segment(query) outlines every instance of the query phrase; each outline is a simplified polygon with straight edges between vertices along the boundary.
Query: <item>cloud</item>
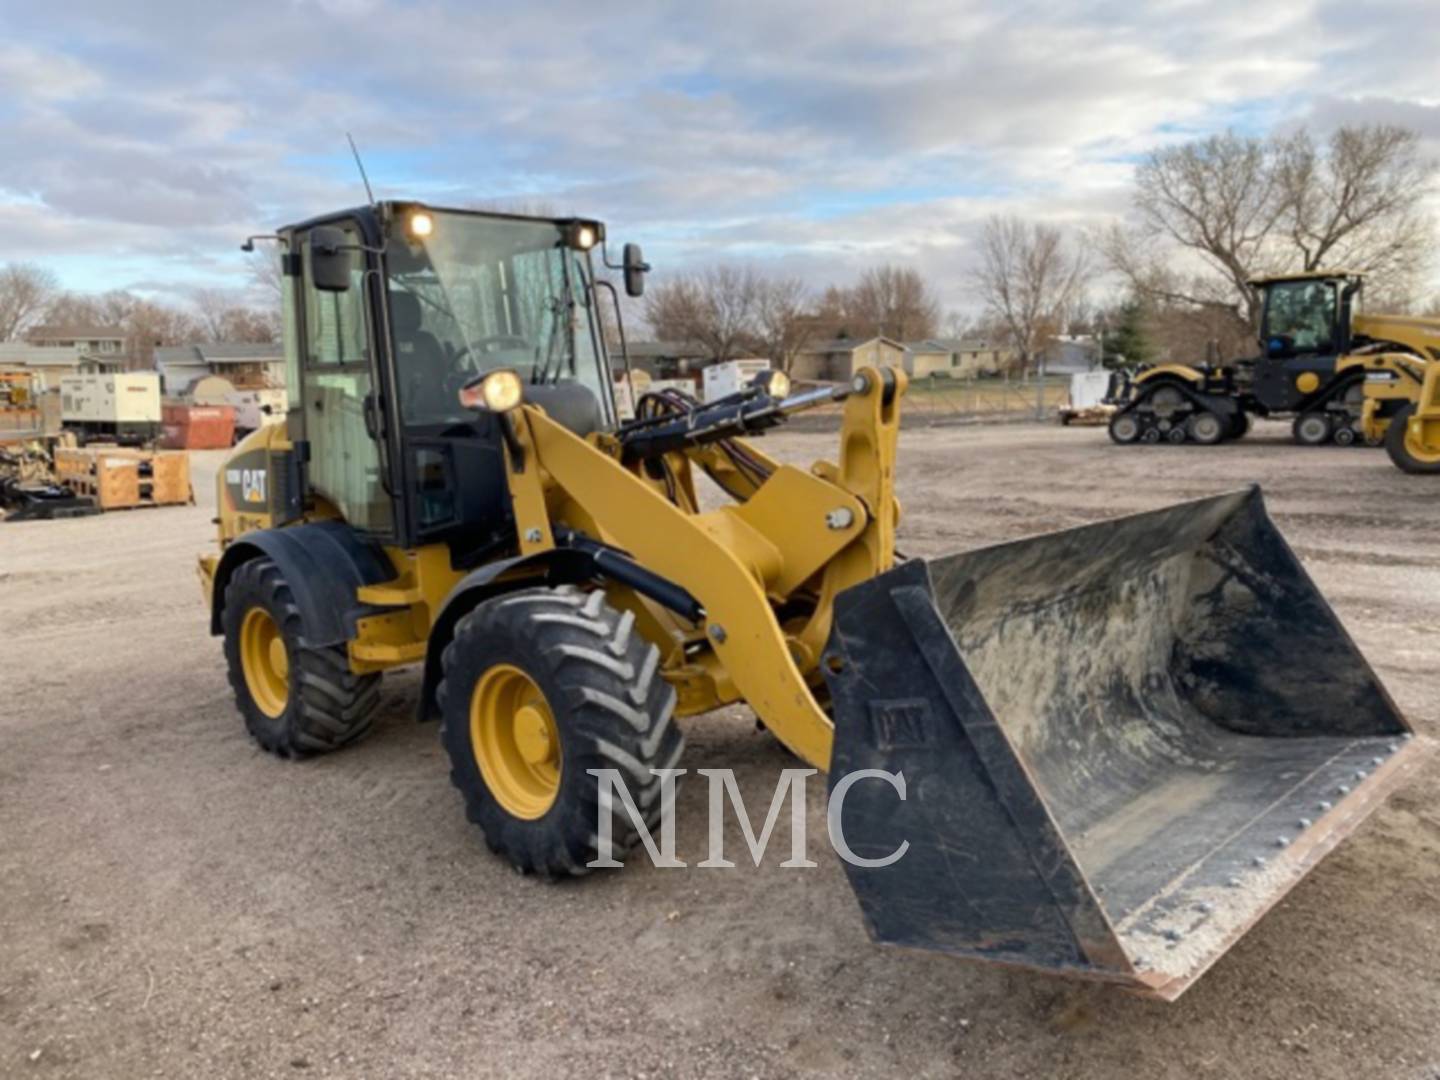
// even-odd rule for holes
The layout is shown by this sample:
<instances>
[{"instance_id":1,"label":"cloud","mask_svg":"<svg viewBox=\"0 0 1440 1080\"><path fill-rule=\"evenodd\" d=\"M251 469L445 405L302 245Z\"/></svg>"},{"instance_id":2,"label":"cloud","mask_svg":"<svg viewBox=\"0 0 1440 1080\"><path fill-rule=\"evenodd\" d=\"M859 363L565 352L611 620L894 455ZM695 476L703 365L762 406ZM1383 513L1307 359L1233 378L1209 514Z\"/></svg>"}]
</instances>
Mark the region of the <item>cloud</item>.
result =
<instances>
[{"instance_id":1,"label":"cloud","mask_svg":"<svg viewBox=\"0 0 1440 1080\"><path fill-rule=\"evenodd\" d=\"M660 267L734 257L792 267L818 280L850 276L875 259L911 259L935 275L948 304L966 303L965 273L978 224L991 211L1014 211L1074 226L1124 214L1133 162L1150 147L1223 129L1395 119L1440 139L1431 60L1440 32L1425 0L1385 0L1382 7L1313 0L1180 0L999 5L968 0L922 0L895 6L855 0L604 6L579 0L506 7L446 0L301 0L255 8L191 0L148 0L117 17L112 3L82 0L51 7L1 0L9 9L0 68L0 223L8 223L6 256L85 266L84 284L243 285L247 267L233 247L244 234L359 201L360 191L343 133L356 134L379 192L458 202L524 200L606 217L615 235L641 240Z\"/></svg>"}]
</instances>

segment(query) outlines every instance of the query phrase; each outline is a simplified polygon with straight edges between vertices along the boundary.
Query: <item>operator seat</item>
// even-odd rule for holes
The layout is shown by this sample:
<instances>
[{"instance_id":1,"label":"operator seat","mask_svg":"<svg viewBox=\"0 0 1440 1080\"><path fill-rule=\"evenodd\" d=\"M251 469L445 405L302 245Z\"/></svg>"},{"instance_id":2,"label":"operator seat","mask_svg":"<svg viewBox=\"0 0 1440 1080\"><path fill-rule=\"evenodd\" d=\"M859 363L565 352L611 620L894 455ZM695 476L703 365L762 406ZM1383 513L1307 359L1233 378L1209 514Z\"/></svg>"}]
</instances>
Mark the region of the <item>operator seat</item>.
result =
<instances>
[{"instance_id":1,"label":"operator seat","mask_svg":"<svg viewBox=\"0 0 1440 1080\"><path fill-rule=\"evenodd\" d=\"M422 312L420 299L414 293L391 291L390 298L394 337L397 351L397 368L403 375L402 393L405 416L412 422L426 418L442 419L455 413L454 389L451 385L454 368L444 347L434 335L422 327Z\"/></svg>"}]
</instances>

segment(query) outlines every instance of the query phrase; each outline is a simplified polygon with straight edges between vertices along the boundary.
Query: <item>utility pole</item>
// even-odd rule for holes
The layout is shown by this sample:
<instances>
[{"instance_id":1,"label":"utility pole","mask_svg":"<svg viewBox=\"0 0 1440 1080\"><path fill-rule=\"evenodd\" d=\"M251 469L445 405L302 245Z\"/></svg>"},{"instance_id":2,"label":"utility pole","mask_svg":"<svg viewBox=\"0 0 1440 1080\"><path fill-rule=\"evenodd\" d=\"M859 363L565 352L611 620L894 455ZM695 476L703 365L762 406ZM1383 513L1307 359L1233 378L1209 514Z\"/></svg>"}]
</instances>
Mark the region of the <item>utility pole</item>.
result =
<instances>
[{"instance_id":1,"label":"utility pole","mask_svg":"<svg viewBox=\"0 0 1440 1080\"><path fill-rule=\"evenodd\" d=\"M1045 418L1044 398L1045 382L1045 355L1043 349L1037 352L1036 369L1036 420L1043 422Z\"/></svg>"}]
</instances>

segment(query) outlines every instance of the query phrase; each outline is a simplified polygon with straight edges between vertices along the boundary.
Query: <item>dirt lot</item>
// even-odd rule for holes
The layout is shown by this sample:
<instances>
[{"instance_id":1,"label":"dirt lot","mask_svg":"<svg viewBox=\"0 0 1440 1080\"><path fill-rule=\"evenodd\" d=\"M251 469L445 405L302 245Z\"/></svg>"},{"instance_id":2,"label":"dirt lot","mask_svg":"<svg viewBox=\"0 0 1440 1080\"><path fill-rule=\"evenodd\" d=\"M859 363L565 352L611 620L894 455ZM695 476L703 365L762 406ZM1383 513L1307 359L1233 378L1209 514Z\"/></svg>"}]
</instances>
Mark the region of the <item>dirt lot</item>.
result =
<instances>
[{"instance_id":1,"label":"dirt lot","mask_svg":"<svg viewBox=\"0 0 1440 1080\"><path fill-rule=\"evenodd\" d=\"M365 743L329 758L287 765L255 750L233 711L218 642L208 636L192 563L210 539L212 453L196 462L201 506L0 527L0 1076L780 1076L841 1075L1112 1077L1440 1077L1440 768L1432 763L1175 1005L870 945L835 858L823 849L823 788L811 788L812 869L658 870L646 865L556 887L521 878L495 859L463 816L432 727L414 724L415 674L387 676L382 720ZM1263 481L1277 520L1409 716L1428 734L1440 728L1440 552L1435 545L1438 486L1394 471L1379 451L1292 449L1281 426L1222 449L1112 448L1101 431L1013 425L906 431L901 479L904 548L936 554ZM717 717L690 724L687 767L734 766L754 809L791 759L742 719ZM680 795L680 855L703 858L704 789L693 783ZM796 460L831 453L833 435L786 434L766 446Z\"/></svg>"}]
</instances>

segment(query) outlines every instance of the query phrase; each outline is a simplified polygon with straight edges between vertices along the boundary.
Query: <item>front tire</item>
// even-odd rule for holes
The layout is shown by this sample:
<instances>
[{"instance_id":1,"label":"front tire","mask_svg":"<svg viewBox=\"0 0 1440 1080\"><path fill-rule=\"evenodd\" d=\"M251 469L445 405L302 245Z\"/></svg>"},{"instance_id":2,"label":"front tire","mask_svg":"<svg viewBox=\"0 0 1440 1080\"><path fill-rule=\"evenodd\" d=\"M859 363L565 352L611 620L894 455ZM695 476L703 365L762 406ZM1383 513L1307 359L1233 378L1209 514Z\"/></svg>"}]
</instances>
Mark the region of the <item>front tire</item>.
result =
<instances>
[{"instance_id":1,"label":"front tire","mask_svg":"<svg viewBox=\"0 0 1440 1080\"><path fill-rule=\"evenodd\" d=\"M1414 404L1407 404L1392 417L1386 435L1384 444L1388 455L1394 464L1407 473L1421 475L1440 475L1440 450L1426 451L1425 447L1417 446L1409 436L1409 422L1415 411Z\"/></svg>"},{"instance_id":2,"label":"front tire","mask_svg":"<svg viewBox=\"0 0 1440 1080\"><path fill-rule=\"evenodd\" d=\"M243 564L233 573L225 592L222 622L229 679L248 731L264 750L289 759L336 750L358 739L369 730L379 699L380 674L356 675L350 671L345 647L307 648L301 645L302 619L290 588L274 560L259 557Z\"/></svg>"},{"instance_id":3,"label":"front tire","mask_svg":"<svg viewBox=\"0 0 1440 1080\"><path fill-rule=\"evenodd\" d=\"M658 672L660 652L637 631L633 614L610 608L602 591L585 592L568 587L527 589L485 601L460 621L442 656L443 678L437 693L442 715L442 740L452 763L451 780L464 797L468 819L481 828L492 851L505 856L520 871L550 877L585 874L601 855L622 861L640 839L638 829L618 796L602 805L599 782L590 769L617 769L647 825L653 827L661 814L662 783L650 771L675 767L684 741L674 721L675 691ZM601 852L600 814L611 815L611 850Z\"/></svg>"}]
</instances>

